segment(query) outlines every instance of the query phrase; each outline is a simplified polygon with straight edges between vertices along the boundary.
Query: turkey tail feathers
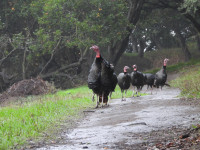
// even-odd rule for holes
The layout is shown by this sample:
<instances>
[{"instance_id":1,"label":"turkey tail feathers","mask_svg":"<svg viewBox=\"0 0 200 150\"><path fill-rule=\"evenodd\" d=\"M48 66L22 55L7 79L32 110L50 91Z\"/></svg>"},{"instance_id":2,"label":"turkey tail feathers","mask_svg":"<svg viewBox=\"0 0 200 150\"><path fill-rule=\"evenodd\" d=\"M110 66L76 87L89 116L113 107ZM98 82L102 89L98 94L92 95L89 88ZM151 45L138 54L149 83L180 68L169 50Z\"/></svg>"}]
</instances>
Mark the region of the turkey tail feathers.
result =
<instances>
[{"instance_id":1,"label":"turkey tail feathers","mask_svg":"<svg viewBox=\"0 0 200 150\"><path fill-rule=\"evenodd\" d=\"M166 86L171 87L169 84L165 83Z\"/></svg>"}]
</instances>

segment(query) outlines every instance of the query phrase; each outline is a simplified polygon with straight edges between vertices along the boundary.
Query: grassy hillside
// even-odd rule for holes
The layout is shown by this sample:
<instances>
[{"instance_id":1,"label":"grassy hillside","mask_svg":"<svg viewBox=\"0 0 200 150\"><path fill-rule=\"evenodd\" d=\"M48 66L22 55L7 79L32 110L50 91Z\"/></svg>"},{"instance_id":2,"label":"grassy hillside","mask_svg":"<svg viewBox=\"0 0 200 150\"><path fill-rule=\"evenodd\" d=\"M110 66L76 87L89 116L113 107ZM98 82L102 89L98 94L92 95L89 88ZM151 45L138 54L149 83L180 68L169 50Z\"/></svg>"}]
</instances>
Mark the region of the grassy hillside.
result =
<instances>
[{"instance_id":1,"label":"grassy hillside","mask_svg":"<svg viewBox=\"0 0 200 150\"><path fill-rule=\"evenodd\" d=\"M187 63L182 63L173 67L172 65L171 70L174 70L174 68L179 68L178 70L176 69L180 74L180 77L172 81L171 80L171 85L180 89L181 91L181 96L188 98L192 98L199 99L200 97L200 60L193 60ZM179 65L181 67L178 67Z\"/></svg>"}]
</instances>

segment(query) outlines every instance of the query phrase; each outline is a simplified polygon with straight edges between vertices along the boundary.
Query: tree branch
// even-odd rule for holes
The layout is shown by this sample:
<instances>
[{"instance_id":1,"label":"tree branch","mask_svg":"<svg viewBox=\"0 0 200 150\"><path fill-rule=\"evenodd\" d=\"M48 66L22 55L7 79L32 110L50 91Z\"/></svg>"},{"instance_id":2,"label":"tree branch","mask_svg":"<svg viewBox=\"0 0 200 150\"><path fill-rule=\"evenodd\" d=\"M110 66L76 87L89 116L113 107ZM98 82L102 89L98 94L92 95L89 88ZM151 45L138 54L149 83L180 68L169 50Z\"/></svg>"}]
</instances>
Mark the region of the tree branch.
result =
<instances>
[{"instance_id":1,"label":"tree branch","mask_svg":"<svg viewBox=\"0 0 200 150\"><path fill-rule=\"evenodd\" d=\"M13 52L17 50L17 48L15 48L9 52L5 57L0 60L0 66L3 64L4 60L8 58ZM14 47L12 43L10 37L9 40L10 44Z\"/></svg>"},{"instance_id":2,"label":"tree branch","mask_svg":"<svg viewBox=\"0 0 200 150\"><path fill-rule=\"evenodd\" d=\"M5 83L9 83L10 81L8 80L10 80L15 76L17 75L8 75L5 73L5 69L2 69L2 72L0 72L0 76L2 76L2 78Z\"/></svg>"},{"instance_id":3,"label":"tree branch","mask_svg":"<svg viewBox=\"0 0 200 150\"><path fill-rule=\"evenodd\" d=\"M53 51L49 60L42 69L40 73L38 74L41 75L41 74L46 68L52 60L57 49L62 39L62 36L57 43L57 44L53 50Z\"/></svg>"},{"instance_id":4,"label":"tree branch","mask_svg":"<svg viewBox=\"0 0 200 150\"><path fill-rule=\"evenodd\" d=\"M59 69L53 72L48 73L43 75L42 73L40 76L40 77L45 78L52 76L64 75L62 74L64 73L58 73L61 72L63 70L67 70L72 68L79 67L82 63L86 61L86 59L84 59L81 57L78 62L73 63L62 67Z\"/></svg>"}]
</instances>

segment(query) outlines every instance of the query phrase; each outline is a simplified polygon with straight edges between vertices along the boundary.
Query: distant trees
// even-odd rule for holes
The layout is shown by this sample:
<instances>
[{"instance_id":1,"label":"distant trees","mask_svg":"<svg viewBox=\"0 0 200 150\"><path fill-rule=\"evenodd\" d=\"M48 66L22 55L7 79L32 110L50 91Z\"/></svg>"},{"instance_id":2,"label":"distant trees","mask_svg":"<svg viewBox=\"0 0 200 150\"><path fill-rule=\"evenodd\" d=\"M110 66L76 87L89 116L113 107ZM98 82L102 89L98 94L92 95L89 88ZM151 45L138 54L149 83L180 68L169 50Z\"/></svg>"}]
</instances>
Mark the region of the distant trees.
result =
<instances>
[{"instance_id":1,"label":"distant trees","mask_svg":"<svg viewBox=\"0 0 200 150\"><path fill-rule=\"evenodd\" d=\"M17 1L12 1L2 0L0 3L0 16L1 14L0 23L0 40L1 54L0 67L5 70L4 73L10 75L15 74L15 78L10 83L10 84L19 80L32 77L39 75L46 79L62 83L68 79L73 82L73 79L77 77L76 75L80 73L83 62L86 62L86 56L90 55L89 48L93 43L99 45L106 57L108 47L120 40L127 35L126 28L127 27L131 28L129 20L127 19L128 11L128 3L121 0L92 0L88 1L82 0L76 0L72 1L60 0L56 1L52 0L31 0L25 1L21 0ZM117 50L112 52L111 58L115 57ZM7 67L9 63L10 68ZM4 84L2 80L2 85Z\"/></svg>"},{"instance_id":2,"label":"distant trees","mask_svg":"<svg viewBox=\"0 0 200 150\"><path fill-rule=\"evenodd\" d=\"M199 5L200 2L196 1L191 2L187 1L173 1L167 0L165 1L161 0L157 1L150 0L152 1L146 1L143 7L139 22L137 24L132 33L132 37L130 42L134 41L132 45L138 45L141 51L150 51L154 49L160 49L174 47L181 45L186 61L190 59L191 55L187 47L186 42L187 39L192 36L196 35L198 34L193 31L197 30L195 25L193 21L191 25L191 20L188 20L188 15L195 16L192 18L196 20L197 23L200 18L196 12L200 10ZM141 40L137 39L142 39L146 45L142 49L139 45L141 45ZM143 53L139 51L139 56L144 56L140 54Z\"/></svg>"},{"instance_id":3,"label":"distant trees","mask_svg":"<svg viewBox=\"0 0 200 150\"><path fill-rule=\"evenodd\" d=\"M119 0L56 0L20 0L14 1L0 0L0 77L0 84L3 90L16 81L32 77L40 76L50 81L53 81L60 87L66 88L73 85L73 81L77 79L79 74L84 79L83 72L87 73L89 67L86 65L90 60L92 54L88 48L93 44L99 45L103 54L109 61L115 65L128 46L138 52L142 58L144 54L144 50L149 51L153 49L161 49L164 47L170 47L176 45L178 40L183 49L185 54L190 58L185 40L191 35L195 35L194 28L200 33L200 5L198 0ZM187 18L190 22L176 14L178 13ZM172 35L172 31L178 34ZM169 9L175 11L170 13ZM193 30L191 24L194 26ZM190 34L188 31L192 31Z\"/></svg>"}]
</instances>

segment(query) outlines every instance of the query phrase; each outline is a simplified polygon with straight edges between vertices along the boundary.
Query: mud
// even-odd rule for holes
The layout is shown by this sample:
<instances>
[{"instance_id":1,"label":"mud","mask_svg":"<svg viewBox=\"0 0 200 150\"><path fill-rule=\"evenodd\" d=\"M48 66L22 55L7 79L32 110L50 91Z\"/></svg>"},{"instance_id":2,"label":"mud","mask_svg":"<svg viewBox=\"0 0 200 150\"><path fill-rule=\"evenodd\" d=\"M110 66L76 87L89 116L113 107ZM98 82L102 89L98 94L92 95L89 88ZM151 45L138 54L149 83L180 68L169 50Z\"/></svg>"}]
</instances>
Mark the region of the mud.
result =
<instances>
[{"instance_id":1,"label":"mud","mask_svg":"<svg viewBox=\"0 0 200 150\"><path fill-rule=\"evenodd\" d=\"M92 150L117 149L143 150L152 149L156 149L156 144L159 143L165 144L169 143L171 139L182 134L188 130L192 125L199 123L200 113L199 105L197 105L181 99L177 97L180 92L180 90L167 87L162 90L154 90L152 95L130 98L123 102L119 99L113 99L111 102L109 107L99 108L92 111L88 112L85 118L81 121L77 127L73 129L70 133L62 134L64 138L62 142L56 144L52 144L42 147L36 149L38 150L75 150L88 149ZM150 91L146 92L150 94Z\"/></svg>"}]
</instances>

